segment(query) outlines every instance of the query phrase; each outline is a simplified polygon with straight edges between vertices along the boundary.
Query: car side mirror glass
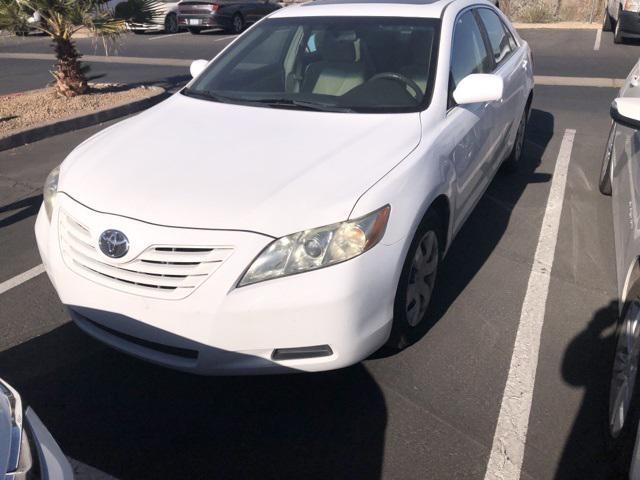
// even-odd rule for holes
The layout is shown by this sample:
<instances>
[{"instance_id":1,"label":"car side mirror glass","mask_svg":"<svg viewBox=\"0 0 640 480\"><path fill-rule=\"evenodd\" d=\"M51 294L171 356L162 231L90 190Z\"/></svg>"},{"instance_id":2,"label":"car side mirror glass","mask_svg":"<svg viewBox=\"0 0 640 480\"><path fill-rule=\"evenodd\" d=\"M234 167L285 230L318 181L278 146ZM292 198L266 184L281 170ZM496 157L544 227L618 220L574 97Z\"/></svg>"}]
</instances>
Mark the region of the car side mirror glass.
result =
<instances>
[{"instance_id":1,"label":"car side mirror glass","mask_svg":"<svg viewBox=\"0 0 640 480\"><path fill-rule=\"evenodd\" d=\"M623 97L613 100L610 110L610 114L612 118L617 124L634 129L640 130L640 98L630 98Z\"/></svg>"},{"instance_id":2,"label":"car side mirror glass","mask_svg":"<svg viewBox=\"0 0 640 480\"><path fill-rule=\"evenodd\" d=\"M200 59L192 62L190 66L190 73L193 78L196 78L207 66L209 61Z\"/></svg>"},{"instance_id":3,"label":"car side mirror glass","mask_svg":"<svg viewBox=\"0 0 640 480\"><path fill-rule=\"evenodd\" d=\"M502 100L504 87L503 80L500 76L492 74L471 74L462 79L453 92L453 99L459 105L497 101Z\"/></svg>"}]
</instances>

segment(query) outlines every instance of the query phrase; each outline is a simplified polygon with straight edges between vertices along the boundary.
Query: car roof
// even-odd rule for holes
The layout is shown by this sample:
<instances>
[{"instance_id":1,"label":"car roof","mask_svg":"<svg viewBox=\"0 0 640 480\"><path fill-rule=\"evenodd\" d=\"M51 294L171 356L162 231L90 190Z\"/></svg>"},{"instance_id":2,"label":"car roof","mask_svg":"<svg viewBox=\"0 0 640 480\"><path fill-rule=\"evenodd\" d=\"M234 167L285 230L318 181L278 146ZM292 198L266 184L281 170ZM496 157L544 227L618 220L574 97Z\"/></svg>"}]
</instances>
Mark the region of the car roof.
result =
<instances>
[{"instance_id":1,"label":"car roof","mask_svg":"<svg viewBox=\"0 0 640 480\"><path fill-rule=\"evenodd\" d=\"M275 18L318 16L374 16L436 18L440 18L444 9L457 0L316 0L311 2L290 6L279 10L271 16ZM486 3L481 0L477 3Z\"/></svg>"}]
</instances>

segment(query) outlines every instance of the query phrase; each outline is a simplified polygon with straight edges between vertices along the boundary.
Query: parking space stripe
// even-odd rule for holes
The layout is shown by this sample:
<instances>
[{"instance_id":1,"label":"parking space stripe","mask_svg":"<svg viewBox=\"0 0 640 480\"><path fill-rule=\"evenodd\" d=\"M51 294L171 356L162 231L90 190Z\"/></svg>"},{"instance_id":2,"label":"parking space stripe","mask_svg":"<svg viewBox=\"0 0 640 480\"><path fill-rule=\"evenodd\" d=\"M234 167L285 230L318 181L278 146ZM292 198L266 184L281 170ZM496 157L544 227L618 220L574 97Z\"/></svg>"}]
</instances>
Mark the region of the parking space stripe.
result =
<instances>
[{"instance_id":1,"label":"parking space stripe","mask_svg":"<svg viewBox=\"0 0 640 480\"><path fill-rule=\"evenodd\" d=\"M593 50L597 52L600 48L601 40L602 30L603 29L599 28L596 33L596 36Z\"/></svg>"},{"instance_id":2,"label":"parking space stripe","mask_svg":"<svg viewBox=\"0 0 640 480\"><path fill-rule=\"evenodd\" d=\"M155 35L154 37L147 39L151 41L156 40L169 38L181 35L185 35L189 33L187 32L179 32L181 33L169 34L164 34L156 36Z\"/></svg>"},{"instance_id":3,"label":"parking space stripe","mask_svg":"<svg viewBox=\"0 0 640 480\"><path fill-rule=\"evenodd\" d=\"M44 265L41 264L37 266L4 282L0 283L0 295L36 277L41 274L45 271Z\"/></svg>"},{"instance_id":4,"label":"parking space stripe","mask_svg":"<svg viewBox=\"0 0 640 480\"><path fill-rule=\"evenodd\" d=\"M624 85L625 79L608 78L598 77L580 77L558 76L542 76L536 75L534 78L536 85L560 86L583 87L614 88L619 88Z\"/></svg>"},{"instance_id":5,"label":"parking space stripe","mask_svg":"<svg viewBox=\"0 0 640 480\"><path fill-rule=\"evenodd\" d=\"M565 191L567 174L576 131L568 128L564 133L557 159L538 242L524 299L509 370L485 476L485 480L516 480L520 478L523 461L537 367L542 327L545 315L546 304L555 252Z\"/></svg>"}]
</instances>

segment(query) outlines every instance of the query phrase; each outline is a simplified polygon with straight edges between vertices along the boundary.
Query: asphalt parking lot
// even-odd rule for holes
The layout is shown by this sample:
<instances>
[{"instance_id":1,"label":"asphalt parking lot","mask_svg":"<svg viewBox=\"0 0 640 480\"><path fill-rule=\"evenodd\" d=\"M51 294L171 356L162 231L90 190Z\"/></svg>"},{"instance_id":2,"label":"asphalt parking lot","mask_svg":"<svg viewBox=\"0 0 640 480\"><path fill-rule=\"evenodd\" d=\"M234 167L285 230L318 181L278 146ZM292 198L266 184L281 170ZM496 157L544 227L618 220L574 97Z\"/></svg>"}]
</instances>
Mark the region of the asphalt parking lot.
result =
<instances>
[{"instance_id":1,"label":"asphalt parking lot","mask_svg":"<svg viewBox=\"0 0 640 480\"><path fill-rule=\"evenodd\" d=\"M549 81L536 87L523 164L518 174L497 176L456 239L443 266L430 319L420 342L399 354L380 353L359 365L335 372L268 377L202 378L150 365L111 350L80 332L70 321L45 274L8 289L1 286L40 264L33 231L43 179L78 143L105 126L95 126L0 153L0 376L12 383L46 423L66 453L80 465L118 479L203 478L485 479L522 309L556 165L567 132L575 131L544 318L521 479L622 479L615 457L604 444L608 388L616 314L615 271L610 199L599 194L596 182L610 122L607 110L617 91L612 88L558 86ZM521 30L521 35L532 44L536 76L624 79L640 54L639 44L614 46L611 33L603 33L597 50L596 30ZM233 39L214 31L207 35L127 36L117 54L135 58L155 58L158 64L119 63L116 56L91 61L93 76L107 82L152 82L175 88L188 80L188 60L211 57ZM29 54L49 55L49 40L34 35L22 40L0 36L0 94L41 87L48 81L48 59L33 59ZM88 39L77 41L84 55L102 56L101 48ZM171 59L185 61L185 66L171 65Z\"/></svg>"}]
</instances>

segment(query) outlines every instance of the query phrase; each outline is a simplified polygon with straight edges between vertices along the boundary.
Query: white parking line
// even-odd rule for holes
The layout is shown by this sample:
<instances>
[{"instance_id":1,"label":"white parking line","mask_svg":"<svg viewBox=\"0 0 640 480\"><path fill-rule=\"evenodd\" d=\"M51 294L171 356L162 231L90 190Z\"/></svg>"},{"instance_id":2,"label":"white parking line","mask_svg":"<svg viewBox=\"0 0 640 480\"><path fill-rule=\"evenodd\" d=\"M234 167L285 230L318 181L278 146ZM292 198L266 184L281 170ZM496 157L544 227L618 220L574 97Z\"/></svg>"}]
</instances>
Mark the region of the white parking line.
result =
<instances>
[{"instance_id":1,"label":"white parking line","mask_svg":"<svg viewBox=\"0 0 640 480\"><path fill-rule=\"evenodd\" d=\"M4 282L0 283L0 295L36 277L41 274L45 271L44 265L41 264L37 266Z\"/></svg>"},{"instance_id":2,"label":"white parking line","mask_svg":"<svg viewBox=\"0 0 640 480\"><path fill-rule=\"evenodd\" d=\"M535 381L541 334L545 311L564 197L568 168L576 130L566 129L558 155L549 195L522 309L509 371L502 399L500 412L495 430L492 448L485 475L485 480L516 480L520 478L524 454Z\"/></svg>"},{"instance_id":3,"label":"white parking line","mask_svg":"<svg viewBox=\"0 0 640 480\"><path fill-rule=\"evenodd\" d=\"M233 39L236 36L232 35L231 36L227 36L215 39L214 42L219 42Z\"/></svg>"},{"instance_id":4,"label":"white parking line","mask_svg":"<svg viewBox=\"0 0 640 480\"><path fill-rule=\"evenodd\" d=\"M189 32L178 32L180 33L172 34L164 34L156 36L155 35L154 37L147 39L151 41L160 39L164 39L176 36L183 35L185 35Z\"/></svg>"},{"instance_id":5,"label":"white parking line","mask_svg":"<svg viewBox=\"0 0 640 480\"><path fill-rule=\"evenodd\" d=\"M594 47L594 51L598 51L600 48L601 40L602 30L600 27L597 31L596 36Z\"/></svg>"}]
</instances>

